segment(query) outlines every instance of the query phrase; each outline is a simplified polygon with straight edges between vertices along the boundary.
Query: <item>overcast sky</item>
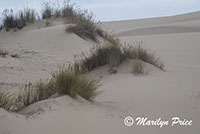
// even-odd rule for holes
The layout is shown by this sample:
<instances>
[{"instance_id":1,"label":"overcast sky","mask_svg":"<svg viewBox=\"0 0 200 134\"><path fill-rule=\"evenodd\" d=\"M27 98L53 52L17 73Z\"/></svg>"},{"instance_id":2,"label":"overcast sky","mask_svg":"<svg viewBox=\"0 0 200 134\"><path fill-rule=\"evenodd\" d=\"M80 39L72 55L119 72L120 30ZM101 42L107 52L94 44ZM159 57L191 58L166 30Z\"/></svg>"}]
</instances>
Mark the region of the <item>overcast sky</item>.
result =
<instances>
[{"instance_id":1,"label":"overcast sky","mask_svg":"<svg viewBox=\"0 0 200 134\"><path fill-rule=\"evenodd\" d=\"M185 13L189 12L200 11L200 0L71 0L71 3L75 3L84 9L88 9L94 13L96 17L97 20L105 21L118 20L134 19L143 18L155 17L164 16L168 16L172 15ZM2 13L3 9L10 8L16 9L20 9L28 4L29 6L34 8L38 10L39 11L41 11L41 3L45 2L46 1L50 1L54 2L59 1L63 2L63 0L0 0L0 13Z\"/></svg>"}]
</instances>

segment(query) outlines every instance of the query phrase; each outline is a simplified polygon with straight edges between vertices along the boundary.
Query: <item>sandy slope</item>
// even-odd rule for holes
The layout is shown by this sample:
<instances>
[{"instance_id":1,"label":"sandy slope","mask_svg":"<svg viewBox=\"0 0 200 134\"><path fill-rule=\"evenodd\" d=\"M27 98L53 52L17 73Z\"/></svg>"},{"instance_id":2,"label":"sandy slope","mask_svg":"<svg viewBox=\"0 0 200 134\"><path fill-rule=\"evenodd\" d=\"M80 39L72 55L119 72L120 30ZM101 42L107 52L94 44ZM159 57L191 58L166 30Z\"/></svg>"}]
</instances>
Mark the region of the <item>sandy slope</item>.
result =
<instances>
[{"instance_id":1,"label":"sandy slope","mask_svg":"<svg viewBox=\"0 0 200 134\"><path fill-rule=\"evenodd\" d=\"M93 71L88 75L94 77L101 78L101 85L98 91L104 91L96 98L94 103L90 103L80 98L74 100L67 96L43 101L35 104L21 112L39 111L35 118L26 120L24 117L12 114L0 109L0 133L7 132L14 134L53 134L57 133L62 134L70 133L75 134L80 133L84 134L89 133L125 133L129 134L136 133L144 133L153 134L157 133L170 134L198 134L200 130L199 126L200 122L200 85L199 81L200 75L200 44L200 33L199 29L200 17L200 13L196 13L170 17L125 21L104 23L104 26L109 29L115 30L116 36L119 36L121 40L135 44L136 40L145 42L144 46L156 52L166 64L167 71L163 72L147 64L149 71L149 75L139 76L135 76L130 73L129 62L124 63L118 67L118 73L111 75L107 74L108 67L106 66ZM33 28L28 28L24 31L13 33L0 32L0 46L20 55L21 58L17 59L9 57L5 58L0 58L0 81L4 87L15 89L15 87L27 81L36 81L41 78L44 79L50 77L49 72L53 68L58 64L66 63L73 60L73 55L89 49L91 42L85 41L73 34L65 34L63 25L58 24L52 27L39 29ZM133 116L134 118L140 116L148 117L150 119L155 119L160 117L164 120L171 120L172 117L177 116L184 118L193 120L193 126L177 126L173 127L167 126L160 128L157 126L137 126L127 127L122 123L125 116Z\"/></svg>"}]
</instances>

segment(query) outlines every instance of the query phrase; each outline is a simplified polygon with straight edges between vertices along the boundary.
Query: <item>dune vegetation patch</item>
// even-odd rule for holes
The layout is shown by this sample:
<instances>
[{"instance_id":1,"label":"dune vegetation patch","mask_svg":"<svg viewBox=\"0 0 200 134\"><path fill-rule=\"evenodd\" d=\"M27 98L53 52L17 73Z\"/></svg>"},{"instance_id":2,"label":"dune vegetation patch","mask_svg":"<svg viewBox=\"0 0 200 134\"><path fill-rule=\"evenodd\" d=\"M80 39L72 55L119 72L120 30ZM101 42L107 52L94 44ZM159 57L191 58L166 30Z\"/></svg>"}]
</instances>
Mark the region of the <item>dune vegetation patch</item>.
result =
<instances>
[{"instance_id":1,"label":"dune vegetation patch","mask_svg":"<svg viewBox=\"0 0 200 134\"><path fill-rule=\"evenodd\" d=\"M98 37L102 36L101 35L100 29L97 28L93 22L87 21L81 21L83 22L78 22L74 25L72 26L66 27L66 32L73 33L74 33L80 37L84 39L90 39L96 42L98 41Z\"/></svg>"},{"instance_id":2,"label":"dune vegetation patch","mask_svg":"<svg viewBox=\"0 0 200 134\"><path fill-rule=\"evenodd\" d=\"M75 72L74 69L70 68L72 69L66 68L68 69L59 69L53 76L55 80L55 88L57 93L61 95L68 95L74 98L78 95L86 99L86 100L90 100L90 101L94 99L95 98L97 94L96 89L97 89L99 85L99 81L95 80L90 80L85 77L80 75L80 74Z\"/></svg>"},{"instance_id":3,"label":"dune vegetation patch","mask_svg":"<svg viewBox=\"0 0 200 134\"><path fill-rule=\"evenodd\" d=\"M47 2L43 3L42 8L42 12L38 14L35 10L28 7L24 8L24 10L20 10L19 12L15 13L14 14L14 10L10 9L5 9L3 13L3 25L1 25L1 29L5 28L6 31L9 31L11 29L21 29L27 25L27 24L35 22L37 20L42 19L46 19L45 26L50 26L49 18L63 18L65 24L75 24L75 25L67 27L66 28L66 32L72 32L76 34L80 37L86 39L90 39L96 42L98 41L98 36L103 37L103 30L102 30L98 27L97 26L92 12L90 12L87 10L82 10L77 6L74 4L72 4L68 1L63 1L62 5L59 2L55 3Z\"/></svg>"},{"instance_id":4,"label":"dune vegetation patch","mask_svg":"<svg viewBox=\"0 0 200 134\"><path fill-rule=\"evenodd\" d=\"M119 45L109 43L102 45L98 45L92 49L91 49L90 53L83 53L76 58L74 66L76 72L82 73L89 72L101 66L108 65L109 65L110 68L115 67L116 67L124 61L128 59L134 59L143 61L151 64L160 69L164 71L164 64L161 60L148 50L140 46L126 45Z\"/></svg>"},{"instance_id":5,"label":"dune vegetation patch","mask_svg":"<svg viewBox=\"0 0 200 134\"><path fill-rule=\"evenodd\" d=\"M13 111L15 107L14 99L12 95L10 93L3 91L0 90L0 107L8 111Z\"/></svg>"},{"instance_id":6,"label":"dune vegetation patch","mask_svg":"<svg viewBox=\"0 0 200 134\"><path fill-rule=\"evenodd\" d=\"M14 95L6 92L0 91L0 107L3 108L8 111L15 112L19 112L28 106L35 103L49 98L56 94L59 95L68 95L73 98L74 98L78 95L89 101L91 101L95 98L98 93L96 90L97 89L99 85L99 81L97 80L90 80L78 73L75 73L74 69L69 65L68 67L60 69L52 73L52 78L51 80L46 82L42 81L37 82L36 84L32 84L30 83L26 84L23 90L18 93L20 94Z\"/></svg>"},{"instance_id":7,"label":"dune vegetation patch","mask_svg":"<svg viewBox=\"0 0 200 134\"><path fill-rule=\"evenodd\" d=\"M136 75L139 74L146 74L149 72L145 72L144 66L145 66L143 62L140 60L133 60L132 63L131 70L132 68L132 73Z\"/></svg>"},{"instance_id":8,"label":"dune vegetation patch","mask_svg":"<svg viewBox=\"0 0 200 134\"><path fill-rule=\"evenodd\" d=\"M149 50L145 48L140 45L136 46L130 45L124 45L126 46L122 47L125 59L137 59L148 63L153 65L158 68L164 71L165 69L164 63L160 60L161 59L154 54L156 53L154 53Z\"/></svg>"},{"instance_id":9,"label":"dune vegetation patch","mask_svg":"<svg viewBox=\"0 0 200 134\"><path fill-rule=\"evenodd\" d=\"M21 29L29 23L33 23L36 19L36 14L35 10L27 8L23 8L25 9L18 12L19 13L14 13L12 9L8 10L9 9L4 10L3 15L3 26L1 27L5 27L5 30L8 31L11 29L12 29L16 28Z\"/></svg>"}]
</instances>

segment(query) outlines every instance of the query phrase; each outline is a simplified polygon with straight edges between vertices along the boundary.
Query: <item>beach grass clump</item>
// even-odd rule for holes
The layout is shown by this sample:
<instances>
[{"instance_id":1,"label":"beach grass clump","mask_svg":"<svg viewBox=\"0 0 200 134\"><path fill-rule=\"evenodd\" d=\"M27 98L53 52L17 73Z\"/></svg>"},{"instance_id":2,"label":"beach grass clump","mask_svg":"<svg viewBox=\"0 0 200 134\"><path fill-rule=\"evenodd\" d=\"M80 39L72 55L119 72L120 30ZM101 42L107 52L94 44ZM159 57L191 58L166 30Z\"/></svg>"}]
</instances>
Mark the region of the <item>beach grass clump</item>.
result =
<instances>
[{"instance_id":1,"label":"beach grass clump","mask_svg":"<svg viewBox=\"0 0 200 134\"><path fill-rule=\"evenodd\" d=\"M124 61L128 59L137 59L151 64L157 67L162 70L164 70L164 65L160 59L155 56L156 55L152 53L148 50L140 46L124 45L117 45L119 44L118 41L115 41L116 44L107 43L107 44L102 45L98 45L96 46L92 49L91 50L89 54L83 53L80 55L78 57L75 61L74 67L76 71L77 72L82 73L89 72L101 66L108 65L109 65L110 68L115 67L116 67Z\"/></svg>"},{"instance_id":2,"label":"beach grass clump","mask_svg":"<svg viewBox=\"0 0 200 134\"><path fill-rule=\"evenodd\" d=\"M142 45L135 46L129 45L127 45L122 48L123 50L123 54L125 59L138 59L151 64L164 71L165 70L164 68L164 64L160 59L160 58L155 56L155 54L150 51L149 50L142 47L140 46Z\"/></svg>"},{"instance_id":3,"label":"beach grass clump","mask_svg":"<svg viewBox=\"0 0 200 134\"><path fill-rule=\"evenodd\" d=\"M90 39L96 42L98 41L98 36L102 36L103 34L103 30L102 30L96 26L95 22L93 18L93 13L91 13L87 10L81 10L80 8L76 8L74 4L70 4L69 1L65 2L64 1L64 5L62 9L61 8L62 16L65 20L66 23L71 23L76 25L73 25L66 27L66 32L68 32L72 33L72 32L76 34L80 37L84 39Z\"/></svg>"},{"instance_id":4,"label":"beach grass clump","mask_svg":"<svg viewBox=\"0 0 200 134\"><path fill-rule=\"evenodd\" d=\"M79 22L77 23L73 26L66 27L66 31L70 33L74 33L80 37L84 39L90 39L96 42L97 40L97 35L96 28L93 23L85 21L86 22Z\"/></svg>"},{"instance_id":5,"label":"beach grass clump","mask_svg":"<svg viewBox=\"0 0 200 134\"><path fill-rule=\"evenodd\" d=\"M122 53L120 46L113 45L109 43L108 44L95 46L93 49L92 48L89 54L87 54L83 53L79 56L74 65L75 70L78 72L83 73L92 71L92 70L101 66L107 65L107 64L111 67L115 67L119 65L122 61L123 54Z\"/></svg>"},{"instance_id":6,"label":"beach grass clump","mask_svg":"<svg viewBox=\"0 0 200 134\"><path fill-rule=\"evenodd\" d=\"M42 17L42 19L47 19L53 16L53 9L50 2L47 2L43 3Z\"/></svg>"},{"instance_id":7,"label":"beach grass clump","mask_svg":"<svg viewBox=\"0 0 200 134\"><path fill-rule=\"evenodd\" d=\"M132 62L132 66L131 70L132 68L132 73L136 75L139 74L146 74L145 70L144 69L144 63L140 60L133 60Z\"/></svg>"},{"instance_id":8,"label":"beach grass clump","mask_svg":"<svg viewBox=\"0 0 200 134\"><path fill-rule=\"evenodd\" d=\"M102 31L98 28L97 27L95 24L94 20L93 19L93 15L92 13L88 13L87 9L82 12L78 12L74 11L75 12L70 15L67 16L71 16L66 18L66 19L72 23L76 25L73 25L66 27L66 32L72 33L72 32L76 34L80 37L84 39L90 39L96 42L98 41L98 36L102 36Z\"/></svg>"},{"instance_id":9,"label":"beach grass clump","mask_svg":"<svg viewBox=\"0 0 200 134\"><path fill-rule=\"evenodd\" d=\"M60 69L58 72L54 73L55 83L55 88L58 94L63 95L65 94L70 96L74 98L78 95L79 95L87 100L92 100L97 95L95 90L97 89L98 85L98 81L94 80L89 80L82 76L78 73L74 72L73 70L67 69Z\"/></svg>"},{"instance_id":10,"label":"beach grass clump","mask_svg":"<svg viewBox=\"0 0 200 134\"><path fill-rule=\"evenodd\" d=\"M3 24L6 29L6 31L9 31L9 29L14 28L18 27L17 26L17 22L15 18L12 10L4 10L3 14L4 18L3 20Z\"/></svg>"},{"instance_id":11,"label":"beach grass clump","mask_svg":"<svg viewBox=\"0 0 200 134\"><path fill-rule=\"evenodd\" d=\"M41 81L37 83L34 85L33 85L30 83L25 85L24 89L17 95L16 100L15 106L15 108L16 106L15 111L19 111L28 106L39 101L47 99L56 93L55 91L55 87L53 82L52 80L47 83Z\"/></svg>"},{"instance_id":12,"label":"beach grass clump","mask_svg":"<svg viewBox=\"0 0 200 134\"><path fill-rule=\"evenodd\" d=\"M16 14L12 11L14 10L7 10L9 9L4 10L3 15L4 19L3 17L3 27L5 27L5 30L8 31L11 29L12 29L16 28L21 29L29 23L33 23L36 19L36 14L34 10L33 9L25 8L23 8L25 9L21 11Z\"/></svg>"},{"instance_id":13,"label":"beach grass clump","mask_svg":"<svg viewBox=\"0 0 200 134\"><path fill-rule=\"evenodd\" d=\"M85 78L81 78L79 81L79 86L78 84L80 91L78 93L80 96L87 100L91 101L100 93L95 90L97 89L99 85L99 81L97 80L89 80Z\"/></svg>"},{"instance_id":14,"label":"beach grass clump","mask_svg":"<svg viewBox=\"0 0 200 134\"><path fill-rule=\"evenodd\" d=\"M15 104L13 103L15 103L13 95L7 92L3 91L0 90L0 108L2 108L8 111L13 111L14 107L15 109Z\"/></svg>"},{"instance_id":15,"label":"beach grass clump","mask_svg":"<svg viewBox=\"0 0 200 134\"><path fill-rule=\"evenodd\" d=\"M77 11L74 6L76 6L74 4L70 4L70 2L68 1L64 1L63 3L63 7L60 9L61 13L61 15L64 19L65 17L65 22L68 23L73 23L78 19L76 19L78 15Z\"/></svg>"},{"instance_id":16,"label":"beach grass clump","mask_svg":"<svg viewBox=\"0 0 200 134\"><path fill-rule=\"evenodd\" d=\"M56 89L59 94L66 94L72 97L75 97L78 92L79 89L77 89L78 82L80 78L79 75L73 72L66 70L60 70L55 76L55 83Z\"/></svg>"},{"instance_id":17,"label":"beach grass clump","mask_svg":"<svg viewBox=\"0 0 200 134\"><path fill-rule=\"evenodd\" d=\"M17 19L16 17L17 24L17 28L20 29L21 29L29 23L33 23L36 19L36 14L34 10L33 9L25 8L24 9L24 10L19 12Z\"/></svg>"}]
</instances>

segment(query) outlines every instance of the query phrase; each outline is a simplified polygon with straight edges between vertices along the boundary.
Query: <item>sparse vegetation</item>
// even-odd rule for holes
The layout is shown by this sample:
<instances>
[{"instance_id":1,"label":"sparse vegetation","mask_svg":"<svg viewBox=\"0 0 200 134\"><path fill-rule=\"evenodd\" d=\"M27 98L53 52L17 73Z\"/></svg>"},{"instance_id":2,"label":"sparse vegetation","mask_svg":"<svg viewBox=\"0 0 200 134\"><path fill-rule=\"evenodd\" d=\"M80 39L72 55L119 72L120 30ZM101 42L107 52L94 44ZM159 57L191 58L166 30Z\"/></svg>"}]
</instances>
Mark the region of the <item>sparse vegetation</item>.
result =
<instances>
[{"instance_id":1,"label":"sparse vegetation","mask_svg":"<svg viewBox=\"0 0 200 134\"><path fill-rule=\"evenodd\" d=\"M95 89L96 90L98 86L98 81L94 80L89 80L82 76L80 76L80 74L75 72L75 71L69 68L66 69L60 69L58 72L54 73L53 77L55 78L55 88L58 93L62 95L62 94L66 94L72 97L76 97L76 95L79 95L88 100L92 100L96 95Z\"/></svg>"},{"instance_id":2,"label":"sparse vegetation","mask_svg":"<svg viewBox=\"0 0 200 134\"><path fill-rule=\"evenodd\" d=\"M145 72L144 67L144 65L142 61L140 60L133 60L132 63L132 73L136 75L137 74L147 74L147 72Z\"/></svg>"},{"instance_id":3,"label":"sparse vegetation","mask_svg":"<svg viewBox=\"0 0 200 134\"><path fill-rule=\"evenodd\" d=\"M92 49L90 54L87 54L83 53L79 56L74 65L76 72L83 73L91 71L94 69L107 64L111 67L109 68L116 67L119 65L119 64L128 59L138 59L151 64L157 67L162 70L164 70L164 64L158 59L160 58L156 58L155 55L140 46L136 46L126 45L125 46L119 45L115 45L108 43L108 44L96 46L96 47Z\"/></svg>"},{"instance_id":4,"label":"sparse vegetation","mask_svg":"<svg viewBox=\"0 0 200 134\"><path fill-rule=\"evenodd\" d=\"M53 73L53 77L50 81L46 83L41 81L33 85L30 83L25 85L24 90L23 90L15 97L11 95L8 93L0 91L0 107L1 107L9 111L15 112L19 112L20 111L26 107L32 104L42 100L47 99L52 96L56 94L56 93L60 95L68 95L74 98L78 95L79 95L87 100L92 101L95 97L97 94L96 90L99 85L99 81L95 80L89 80L74 71L73 68L69 68L72 66L70 66L65 69L62 69Z\"/></svg>"},{"instance_id":5,"label":"sparse vegetation","mask_svg":"<svg viewBox=\"0 0 200 134\"><path fill-rule=\"evenodd\" d=\"M37 83L34 85L33 85L30 83L25 85L24 91L23 89L21 93L20 92L16 99L16 110L14 111L19 111L28 106L32 104L42 100L47 99L56 93L55 90L54 82L52 80L47 83L41 81Z\"/></svg>"},{"instance_id":6,"label":"sparse vegetation","mask_svg":"<svg viewBox=\"0 0 200 134\"><path fill-rule=\"evenodd\" d=\"M64 1L62 8L57 1L57 7L53 6L54 5L49 2L43 3L42 18L43 19L48 19L52 17L53 16L57 18L60 17L64 18L66 24L67 23L72 23L76 25L66 27L66 31L68 32L72 32L85 39L90 39L94 41L97 41L98 36L103 37L103 30L102 30L95 25L95 22L93 18L93 14L88 12L88 10L81 10L80 8L76 8L74 4L70 4L70 2L68 1ZM7 32L11 29L15 29L16 28L21 29L29 23L33 23L36 19L36 14L34 10L28 8L24 8L24 10L19 12L20 13L16 14L11 10L6 9L3 14L4 18L3 19L3 28L4 26ZM48 20L47 20L45 25L50 27L50 24Z\"/></svg>"},{"instance_id":7,"label":"sparse vegetation","mask_svg":"<svg viewBox=\"0 0 200 134\"><path fill-rule=\"evenodd\" d=\"M53 8L51 7L51 3L50 2L47 2L43 3L43 8L42 15L42 19L46 19L50 18L53 14Z\"/></svg>"},{"instance_id":8,"label":"sparse vegetation","mask_svg":"<svg viewBox=\"0 0 200 134\"><path fill-rule=\"evenodd\" d=\"M83 73L91 71L96 68L104 65L109 64L110 67L118 66L120 64L122 56L122 52L120 47L110 44L106 44L101 46L100 45L95 47L92 49L90 54L87 54L83 53L79 56L74 65L74 67L77 73L78 72Z\"/></svg>"},{"instance_id":9,"label":"sparse vegetation","mask_svg":"<svg viewBox=\"0 0 200 134\"><path fill-rule=\"evenodd\" d=\"M63 17L65 17L67 23L72 23L76 25L66 27L66 32L72 32L76 34L82 38L85 39L90 39L94 41L98 41L97 38L98 36L102 36L102 30L101 30L96 26L94 21L93 18L93 14L88 12L88 10L83 10L74 8L74 5L70 5L68 2L64 7L62 11L63 13Z\"/></svg>"},{"instance_id":10,"label":"sparse vegetation","mask_svg":"<svg viewBox=\"0 0 200 134\"><path fill-rule=\"evenodd\" d=\"M0 89L0 107L8 111L13 111L15 107L14 100L13 96L9 93L4 91L1 91Z\"/></svg>"},{"instance_id":11,"label":"sparse vegetation","mask_svg":"<svg viewBox=\"0 0 200 134\"><path fill-rule=\"evenodd\" d=\"M80 22L76 23L76 25L67 27L66 26L66 31L72 33L72 32L76 34L80 37L84 39L90 39L94 41L97 41L98 34L96 28L93 23L89 22Z\"/></svg>"},{"instance_id":12,"label":"sparse vegetation","mask_svg":"<svg viewBox=\"0 0 200 134\"><path fill-rule=\"evenodd\" d=\"M6 31L10 31L8 30L15 28L21 29L29 23L33 23L34 22L36 18L36 14L34 10L33 9L25 8L24 9L24 10L19 12L18 14L14 14L12 9L10 10L6 9L5 11L4 9L3 16L4 16L3 21L3 26L5 27Z\"/></svg>"},{"instance_id":13,"label":"sparse vegetation","mask_svg":"<svg viewBox=\"0 0 200 134\"><path fill-rule=\"evenodd\" d=\"M78 92L79 89L77 89L78 82L80 78L79 78L78 74L75 73L71 71L65 70L60 70L55 76L55 80L56 90L57 90L59 94L66 94L70 96L75 97Z\"/></svg>"},{"instance_id":14,"label":"sparse vegetation","mask_svg":"<svg viewBox=\"0 0 200 134\"><path fill-rule=\"evenodd\" d=\"M97 89L99 85L99 81L97 80L89 80L85 78L80 78L78 86L78 89L80 89L78 93L79 95L87 100L91 101L92 100L100 93L95 90Z\"/></svg>"},{"instance_id":15,"label":"sparse vegetation","mask_svg":"<svg viewBox=\"0 0 200 134\"><path fill-rule=\"evenodd\" d=\"M125 58L134 59L138 59L151 64L164 71L165 70L164 68L164 64L161 60L160 62L160 58L156 57L154 53L150 52L149 50L142 47L140 45L136 46L127 45L121 49L123 49L124 56Z\"/></svg>"}]
</instances>

